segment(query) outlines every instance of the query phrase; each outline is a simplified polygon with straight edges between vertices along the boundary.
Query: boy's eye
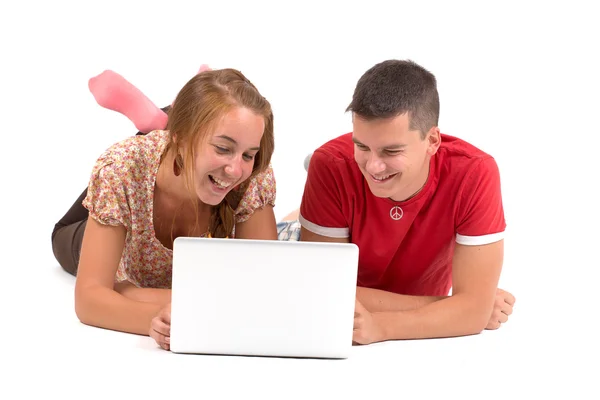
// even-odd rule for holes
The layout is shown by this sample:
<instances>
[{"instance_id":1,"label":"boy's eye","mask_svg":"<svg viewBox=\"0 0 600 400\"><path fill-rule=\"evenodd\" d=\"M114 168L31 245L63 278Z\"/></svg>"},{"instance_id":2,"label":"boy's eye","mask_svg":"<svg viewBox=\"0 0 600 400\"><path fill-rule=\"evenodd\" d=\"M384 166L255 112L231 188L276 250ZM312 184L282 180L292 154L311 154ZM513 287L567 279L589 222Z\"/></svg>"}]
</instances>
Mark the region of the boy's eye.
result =
<instances>
[{"instance_id":1,"label":"boy's eye","mask_svg":"<svg viewBox=\"0 0 600 400\"><path fill-rule=\"evenodd\" d=\"M365 151L369 149L364 145L360 144L356 144L356 145L359 150L362 150Z\"/></svg>"},{"instance_id":2,"label":"boy's eye","mask_svg":"<svg viewBox=\"0 0 600 400\"><path fill-rule=\"evenodd\" d=\"M400 154L404 151L400 150L385 150L386 154L392 156Z\"/></svg>"}]
</instances>

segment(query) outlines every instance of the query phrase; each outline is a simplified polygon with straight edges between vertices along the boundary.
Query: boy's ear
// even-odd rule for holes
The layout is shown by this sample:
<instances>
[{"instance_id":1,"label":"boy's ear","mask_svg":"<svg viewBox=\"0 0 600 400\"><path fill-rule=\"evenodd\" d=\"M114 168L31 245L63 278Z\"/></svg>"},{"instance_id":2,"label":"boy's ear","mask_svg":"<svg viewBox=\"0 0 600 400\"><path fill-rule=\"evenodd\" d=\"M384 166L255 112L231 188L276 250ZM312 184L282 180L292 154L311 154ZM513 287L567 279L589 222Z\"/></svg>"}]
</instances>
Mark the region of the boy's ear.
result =
<instances>
[{"instance_id":1,"label":"boy's ear","mask_svg":"<svg viewBox=\"0 0 600 400\"><path fill-rule=\"evenodd\" d=\"M429 132L426 139L429 143L428 144L428 154L432 156L436 153L438 149L441 144L441 135L440 131L438 127L433 127Z\"/></svg>"}]
</instances>

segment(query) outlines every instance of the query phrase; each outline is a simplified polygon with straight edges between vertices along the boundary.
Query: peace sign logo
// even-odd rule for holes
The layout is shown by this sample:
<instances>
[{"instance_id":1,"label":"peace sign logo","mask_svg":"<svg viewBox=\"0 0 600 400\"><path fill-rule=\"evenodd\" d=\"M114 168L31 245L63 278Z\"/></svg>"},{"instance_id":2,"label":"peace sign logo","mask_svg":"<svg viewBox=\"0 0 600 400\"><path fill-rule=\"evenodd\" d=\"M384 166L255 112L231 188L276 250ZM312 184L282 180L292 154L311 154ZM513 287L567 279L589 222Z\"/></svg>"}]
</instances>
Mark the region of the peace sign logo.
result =
<instances>
[{"instance_id":1,"label":"peace sign logo","mask_svg":"<svg viewBox=\"0 0 600 400\"><path fill-rule=\"evenodd\" d=\"M400 220L403 216L403 211L399 206L395 206L391 208L390 213L390 217L394 220Z\"/></svg>"}]
</instances>

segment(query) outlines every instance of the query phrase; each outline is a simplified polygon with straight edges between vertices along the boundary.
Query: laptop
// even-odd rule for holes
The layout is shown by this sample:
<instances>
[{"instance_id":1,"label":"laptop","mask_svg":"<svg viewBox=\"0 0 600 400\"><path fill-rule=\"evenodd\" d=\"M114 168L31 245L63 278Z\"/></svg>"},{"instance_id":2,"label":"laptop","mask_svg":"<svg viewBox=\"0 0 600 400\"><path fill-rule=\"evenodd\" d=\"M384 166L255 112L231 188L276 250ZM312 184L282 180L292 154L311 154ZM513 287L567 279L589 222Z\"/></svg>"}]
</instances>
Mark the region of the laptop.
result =
<instances>
[{"instance_id":1,"label":"laptop","mask_svg":"<svg viewBox=\"0 0 600 400\"><path fill-rule=\"evenodd\" d=\"M359 250L355 244L342 243L178 237L174 241L173 258L170 350L175 353L343 359L348 358L352 343Z\"/></svg>"}]
</instances>

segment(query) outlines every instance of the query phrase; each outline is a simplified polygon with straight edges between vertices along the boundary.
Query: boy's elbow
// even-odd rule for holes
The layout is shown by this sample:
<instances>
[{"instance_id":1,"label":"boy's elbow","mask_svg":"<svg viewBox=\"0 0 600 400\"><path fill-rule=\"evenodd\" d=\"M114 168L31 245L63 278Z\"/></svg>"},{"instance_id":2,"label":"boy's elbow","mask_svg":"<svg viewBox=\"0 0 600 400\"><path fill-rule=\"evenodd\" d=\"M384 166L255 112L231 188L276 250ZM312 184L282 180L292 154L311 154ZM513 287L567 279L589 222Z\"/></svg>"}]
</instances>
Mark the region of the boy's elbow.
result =
<instances>
[{"instance_id":1,"label":"boy's elbow","mask_svg":"<svg viewBox=\"0 0 600 400\"><path fill-rule=\"evenodd\" d=\"M469 307L466 307L463 313L462 323L464 323L462 327L464 331L465 335L475 335L479 334L485 330L489 323L490 317L492 311L491 307L473 306L473 302L468 301Z\"/></svg>"},{"instance_id":2,"label":"boy's elbow","mask_svg":"<svg viewBox=\"0 0 600 400\"><path fill-rule=\"evenodd\" d=\"M470 330L470 334L474 335L479 334L485 330L489 322L491 311L486 308L473 309L469 319L468 329Z\"/></svg>"},{"instance_id":3,"label":"boy's elbow","mask_svg":"<svg viewBox=\"0 0 600 400\"><path fill-rule=\"evenodd\" d=\"M487 324L481 323L480 321L476 321L476 323L474 323L470 326L469 327L467 335L477 335L484 331Z\"/></svg>"}]
</instances>

